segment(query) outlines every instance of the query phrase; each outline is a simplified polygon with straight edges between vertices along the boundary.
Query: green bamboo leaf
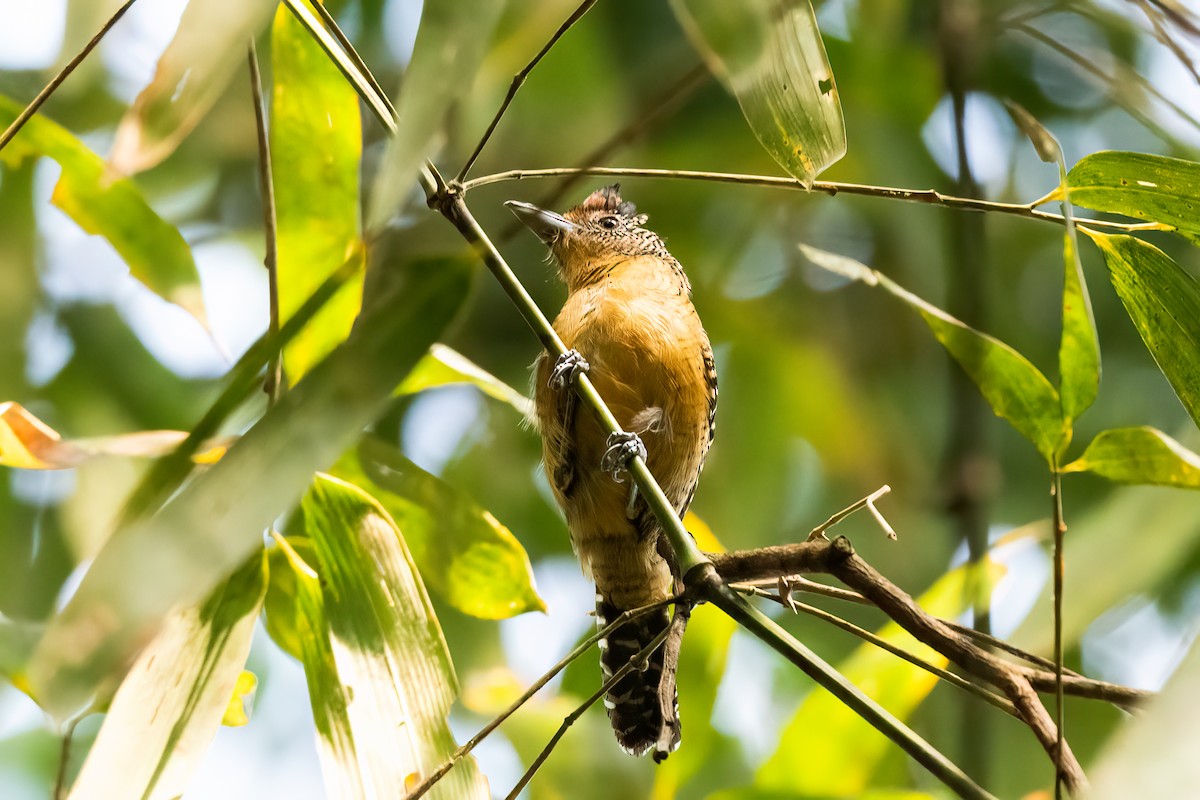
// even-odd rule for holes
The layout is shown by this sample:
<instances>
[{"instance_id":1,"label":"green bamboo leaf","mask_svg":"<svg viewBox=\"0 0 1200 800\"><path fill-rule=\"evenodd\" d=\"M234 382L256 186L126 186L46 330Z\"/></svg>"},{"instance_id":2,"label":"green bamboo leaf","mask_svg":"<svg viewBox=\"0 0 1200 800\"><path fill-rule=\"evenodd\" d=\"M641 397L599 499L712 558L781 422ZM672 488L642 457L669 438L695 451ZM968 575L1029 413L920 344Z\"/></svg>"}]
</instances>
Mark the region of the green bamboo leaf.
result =
<instances>
[{"instance_id":1,"label":"green bamboo leaf","mask_svg":"<svg viewBox=\"0 0 1200 800\"><path fill-rule=\"evenodd\" d=\"M11 619L0 613L0 673L19 688L23 688L23 681L20 676L43 631L43 626L38 623Z\"/></svg>"},{"instance_id":2,"label":"green bamboo leaf","mask_svg":"<svg viewBox=\"0 0 1200 800\"><path fill-rule=\"evenodd\" d=\"M471 85L482 61L493 30L505 3L500 0L457 0L453 2L431 3L424 5L411 60L405 72L396 105L397 128L375 180L368 216L368 231L378 231L398 212L403 202L412 193L413 182L420 164L436 148L450 104L461 95L462 87Z\"/></svg>"},{"instance_id":3,"label":"green bamboo leaf","mask_svg":"<svg viewBox=\"0 0 1200 800\"><path fill-rule=\"evenodd\" d=\"M315 714L321 715L322 765L332 797L403 797L409 785L450 757L457 747L446 720L459 688L441 629L416 568L395 523L372 498L354 485L320 474L302 502L306 530L315 550L317 580L301 574L296 581L309 598L303 606L315 638L327 637L330 653L305 662ZM489 797L487 784L472 759L465 759L431 790L430 797L452 798ZM333 792L334 787L356 786L356 792ZM319 617L315 612L313 592L320 592Z\"/></svg>"},{"instance_id":4,"label":"green bamboo leaf","mask_svg":"<svg viewBox=\"0 0 1200 800\"><path fill-rule=\"evenodd\" d=\"M856 797L865 791L884 757L892 748L890 741L828 692L814 691L808 695L781 734L777 751L759 768L753 783L756 790L793 793L804 796ZM869 643L863 643L837 670L901 720L908 718L937 684L937 677ZM978 587L966 581L971 570L962 567L943 576L918 601L922 608L936 616L952 619L969 603L968 587L978 592ZM934 665L945 668L948 658L918 641L894 623L887 624L877 635ZM1000 568L991 561L980 572L990 584L998 578ZM796 753L805 753L805 769L796 769ZM852 748L846 748L845 742L855 742Z\"/></svg>"},{"instance_id":5,"label":"green bamboo leaf","mask_svg":"<svg viewBox=\"0 0 1200 800\"><path fill-rule=\"evenodd\" d=\"M103 684L120 675L148 632L157 628L172 607L201 600L221 578L261 545L261 532L301 497L314 471L333 463L361 434L362 429L386 407L393 390L444 329L466 296L469 271L465 262L454 259L431 259L399 264L375 263L380 284L350 337L261 418L218 463L187 485L155 516L137 519L114 533L97 556L70 602L51 622L31 662L28 677L41 703L52 713L63 718L87 706Z\"/></svg>"},{"instance_id":6,"label":"green bamboo leaf","mask_svg":"<svg viewBox=\"0 0 1200 800\"><path fill-rule=\"evenodd\" d=\"M206 320L198 273L190 249L177 229L160 218L149 205L137 186L128 179L107 180L103 160L66 129L40 115L35 115L0 154L0 161L12 166L32 157L49 157L63 169L51 201L88 233L101 236L109 242L130 268L131 275L163 298L183 308L206 325ZM22 107L5 97L0 97L0 127L6 127L22 111Z\"/></svg>"},{"instance_id":7,"label":"green bamboo leaf","mask_svg":"<svg viewBox=\"0 0 1200 800\"><path fill-rule=\"evenodd\" d=\"M302 610L300 596L301 588L298 584L294 562L298 559L305 564L316 564L316 556L311 541L307 536L289 531L286 538L286 546L268 546L269 577L264 604L265 627L272 640L285 652L303 662L304 634L307 623L300 617Z\"/></svg>"},{"instance_id":8,"label":"green bamboo leaf","mask_svg":"<svg viewBox=\"0 0 1200 800\"><path fill-rule=\"evenodd\" d=\"M820 267L871 286L880 286L919 312L937 338L976 384L996 415L1006 420L1036 447L1049 464L1070 432L1063 420L1058 392L1043 374L1021 354L1000 340L971 328L945 312L906 290L881 273L851 259L822 251L802 244L799 248L807 258Z\"/></svg>"},{"instance_id":9,"label":"green bamboo leaf","mask_svg":"<svg viewBox=\"0 0 1200 800\"><path fill-rule=\"evenodd\" d=\"M182 796L222 721L243 671L266 584L266 559L258 553L217 588L204 604L174 611L139 656L115 694L99 732L71 792L71 800L103 797L113 800L166 800Z\"/></svg>"},{"instance_id":10,"label":"green bamboo leaf","mask_svg":"<svg viewBox=\"0 0 1200 800\"><path fill-rule=\"evenodd\" d=\"M1081 228L1101 250L1113 284L1140 336L1194 421L1200 424L1200 325L1200 283L1158 248L1131 236L1103 234L1086 228Z\"/></svg>"},{"instance_id":11,"label":"green bamboo leaf","mask_svg":"<svg viewBox=\"0 0 1200 800\"><path fill-rule=\"evenodd\" d=\"M818 174L846 154L846 133L839 96L810 0L741 0L671 0L671 6L690 40L728 90L735 96L751 129L767 152L791 175L809 186Z\"/></svg>"},{"instance_id":12,"label":"green bamboo leaf","mask_svg":"<svg viewBox=\"0 0 1200 800\"><path fill-rule=\"evenodd\" d=\"M1119 214L1160 224L1162 230L1176 230L1194 241L1200 241L1200 163L1150 154L1118 151L1103 151L1086 156L1071 169L1068 178L1071 203L1094 210ZM1062 199L1061 189L1046 199Z\"/></svg>"},{"instance_id":13,"label":"green bamboo leaf","mask_svg":"<svg viewBox=\"0 0 1200 800\"><path fill-rule=\"evenodd\" d=\"M345 456L335 469L335 475L371 493L396 522L428 586L458 610L482 619L503 619L529 611L546 609L537 593L527 553L508 528L463 493L405 458L394 446L370 436L361 443L357 452Z\"/></svg>"},{"instance_id":14,"label":"green bamboo leaf","mask_svg":"<svg viewBox=\"0 0 1200 800\"><path fill-rule=\"evenodd\" d=\"M190 0L182 15L176 34L158 61L154 78L142 91L119 125L110 159L110 169L119 175L131 175L154 166L169 156L212 107L240 66L244 64L247 45L268 22L279 0Z\"/></svg>"},{"instance_id":15,"label":"green bamboo leaf","mask_svg":"<svg viewBox=\"0 0 1200 800\"><path fill-rule=\"evenodd\" d=\"M528 416L532 411L532 403L526 395L518 391L453 349L442 344L435 344L430 351L417 365L397 390L398 395L415 394L422 391L443 386L465 384L474 386L486 395L511 406L523 415Z\"/></svg>"},{"instance_id":16,"label":"green bamboo leaf","mask_svg":"<svg viewBox=\"0 0 1200 800\"><path fill-rule=\"evenodd\" d=\"M272 30L272 87L270 133L278 231L277 275L281 321L290 317L325 279L361 249L360 193L359 178L362 137L358 95L294 16L283 6L277 10ZM285 375L294 384L348 335L360 305L362 290L361 274L342 288L284 350Z\"/></svg>"},{"instance_id":17,"label":"green bamboo leaf","mask_svg":"<svg viewBox=\"0 0 1200 800\"><path fill-rule=\"evenodd\" d=\"M1182 488L1200 488L1200 457L1163 432L1151 427L1134 427L1103 431L1095 437L1081 456L1063 468L1062 472L1090 472L1120 483L1174 486Z\"/></svg>"}]
</instances>

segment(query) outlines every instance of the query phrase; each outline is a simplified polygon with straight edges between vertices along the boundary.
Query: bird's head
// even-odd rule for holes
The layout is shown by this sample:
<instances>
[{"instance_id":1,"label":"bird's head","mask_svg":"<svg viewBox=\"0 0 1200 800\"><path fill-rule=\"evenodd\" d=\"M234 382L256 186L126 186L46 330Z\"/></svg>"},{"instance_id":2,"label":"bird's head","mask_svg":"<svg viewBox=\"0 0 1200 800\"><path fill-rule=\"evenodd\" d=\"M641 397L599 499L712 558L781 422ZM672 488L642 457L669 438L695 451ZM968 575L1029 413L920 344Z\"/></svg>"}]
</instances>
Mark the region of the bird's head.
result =
<instances>
[{"instance_id":1,"label":"bird's head","mask_svg":"<svg viewBox=\"0 0 1200 800\"><path fill-rule=\"evenodd\" d=\"M654 233L642 227L649 218L644 214L638 214L633 203L621 199L618 184L595 190L580 204L561 214L518 201L508 201L505 205L549 247L569 287L585 281L588 275L618 260L639 255L665 255L666 250L662 240Z\"/></svg>"}]
</instances>

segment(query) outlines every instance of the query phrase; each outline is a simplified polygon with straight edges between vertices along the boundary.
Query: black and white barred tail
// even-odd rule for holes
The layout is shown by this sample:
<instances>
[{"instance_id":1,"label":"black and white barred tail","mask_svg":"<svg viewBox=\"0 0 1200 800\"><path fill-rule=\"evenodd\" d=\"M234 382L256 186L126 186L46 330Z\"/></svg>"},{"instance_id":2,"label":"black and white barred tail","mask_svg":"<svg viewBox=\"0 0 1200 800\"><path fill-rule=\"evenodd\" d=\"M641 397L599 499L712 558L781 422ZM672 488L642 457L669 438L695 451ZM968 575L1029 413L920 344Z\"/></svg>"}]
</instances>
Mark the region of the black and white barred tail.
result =
<instances>
[{"instance_id":1,"label":"black and white barred tail","mask_svg":"<svg viewBox=\"0 0 1200 800\"><path fill-rule=\"evenodd\" d=\"M628 753L639 757L652 750L655 762L661 762L680 745L681 735L676 688L676 673L680 643L689 612L681 605L676 612L677 621L663 644L648 657L644 671L632 671L618 682L603 700L618 743ZM600 641L602 680L608 680L672 624L670 610L665 607L649 613L621 626ZM598 595L596 612L599 627L604 628L623 612Z\"/></svg>"}]
</instances>

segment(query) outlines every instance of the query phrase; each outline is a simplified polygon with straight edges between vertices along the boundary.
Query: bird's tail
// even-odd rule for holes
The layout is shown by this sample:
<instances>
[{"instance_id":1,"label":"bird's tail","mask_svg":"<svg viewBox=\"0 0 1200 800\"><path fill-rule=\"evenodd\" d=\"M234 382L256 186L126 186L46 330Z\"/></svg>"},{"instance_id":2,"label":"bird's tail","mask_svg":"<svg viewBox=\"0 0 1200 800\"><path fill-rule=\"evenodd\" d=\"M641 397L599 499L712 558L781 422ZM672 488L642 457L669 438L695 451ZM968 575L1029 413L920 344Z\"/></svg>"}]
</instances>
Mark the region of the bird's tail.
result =
<instances>
[{"instance_id":1,"label":"bird's tail","mask_svg":"<svg viewBox=\"0 0 1200 800\"><path fill-rule=\"evenodd\" d=\"M601 668L605 682L668 628L672 628L661 646L647 657L645 670L633 670L616 683L605 698L604 703L618 743L630 754L640 756L653 749L655 762L661 762L680 745L681 735L676 689L676 673L680 643L691 609L680 603L676 608L674 622L666 606L623 624L601 641ZM603 628L619 616L623 610L598 597L597 612L598 625Z\"/></svg>"}]
</instances>

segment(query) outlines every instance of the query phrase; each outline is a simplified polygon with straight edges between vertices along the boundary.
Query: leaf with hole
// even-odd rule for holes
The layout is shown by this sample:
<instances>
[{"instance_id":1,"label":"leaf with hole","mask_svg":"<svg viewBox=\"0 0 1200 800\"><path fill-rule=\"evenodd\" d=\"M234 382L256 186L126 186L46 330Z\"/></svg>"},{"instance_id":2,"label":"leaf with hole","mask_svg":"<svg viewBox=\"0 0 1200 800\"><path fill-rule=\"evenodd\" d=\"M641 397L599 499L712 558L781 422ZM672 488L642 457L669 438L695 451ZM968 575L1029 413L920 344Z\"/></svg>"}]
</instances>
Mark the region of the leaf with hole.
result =
<instances>
[{"instance_id":1,"label":"leaf with hole","mask_svg":"<svg viewBox=\"0 0 1200 800\"><path fill-rule=\"evenodd\" d=\"M1200 163L1151 154L1119 151L1102 151L1085 156L1070 170L1068 178L1071 203L1093 210L1119 214L1159 225L1162 230L1176 230L1194 241L1200 242ZM1062 193L1060 189L1046 199L1061 199Z\"/></svg>"},{"instance_id":2,"label":"leaf with hole","mask_svg":"<svg viewBox=\"0 0 1200 800\"><path fill-rule=\"evenodd\" d=\"M751 129L766 150L785 171L808 186L825 169L846 153L846 132L839 96L810 0L740 0L671 0L672 8L691 41L720 80L736 98Z\"/></svg>"}]
</instances>

